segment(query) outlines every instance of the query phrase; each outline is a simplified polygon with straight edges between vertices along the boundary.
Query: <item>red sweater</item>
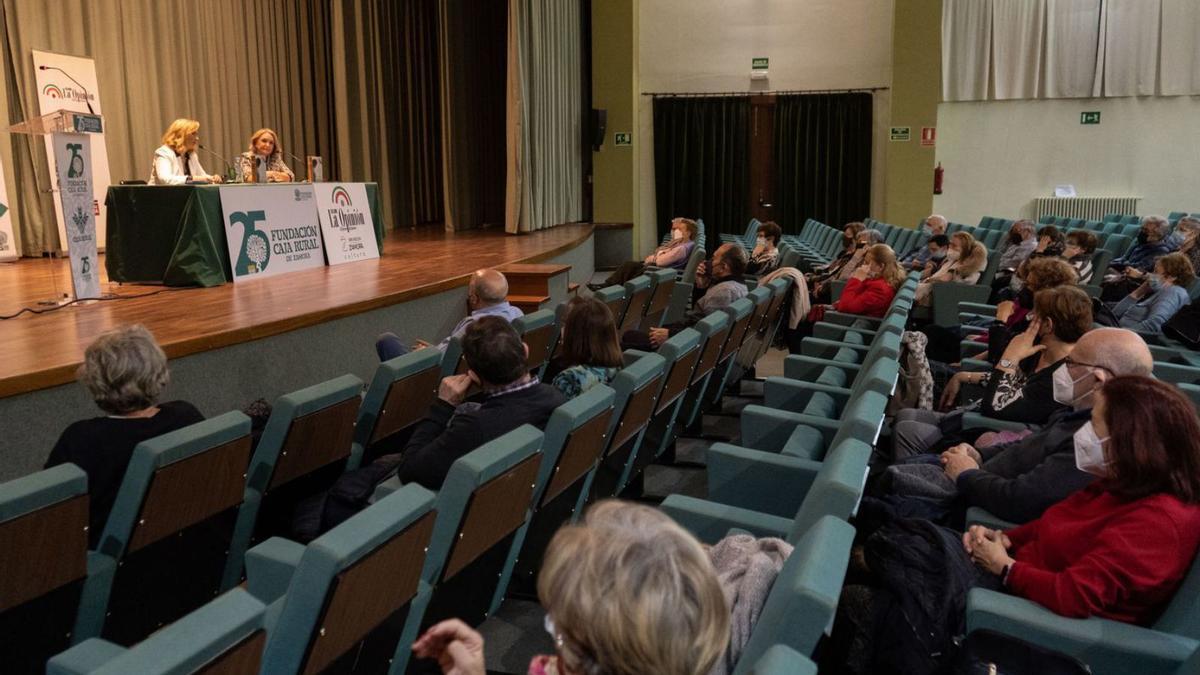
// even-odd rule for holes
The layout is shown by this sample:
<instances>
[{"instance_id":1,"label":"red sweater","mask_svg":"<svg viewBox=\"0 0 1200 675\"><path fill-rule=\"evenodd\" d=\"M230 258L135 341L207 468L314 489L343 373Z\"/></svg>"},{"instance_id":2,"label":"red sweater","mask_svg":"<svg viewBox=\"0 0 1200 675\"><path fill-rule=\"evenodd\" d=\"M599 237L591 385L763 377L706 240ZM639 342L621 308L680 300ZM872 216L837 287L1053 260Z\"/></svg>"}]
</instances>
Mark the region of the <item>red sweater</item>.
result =
<instances>
[{"instance_id":1,"label":"red sweater","mask_svg":"<svg viewBox=\"0 0 1200 675\"><path fill-rule=\"evenodd\" d=\"M1165 607L1186 576L1200 543L1200 504L1187 504L1165 493L1128 501L1093 484L1046 510L1042 517L1006 533L1012 542L1013 565L1007 582L1012 592L1036 602L1061 615L1076 618L1095 616L1146 626L1154 621Z\"/></svg>"},{"instance_id":2,"label":"red sweater","mask_svg":"<svg viewBox=\"0 0 1200 675\"><path fill-rule=\"evenodd\" d=\"M835 304L837 311L846 313L864 315L874 317L882 317L886 312L897 291L885 280L881 278L868 279L864 281L855 278L851 278L843 290L839 300Z\"/></svg>"}]
</instances>

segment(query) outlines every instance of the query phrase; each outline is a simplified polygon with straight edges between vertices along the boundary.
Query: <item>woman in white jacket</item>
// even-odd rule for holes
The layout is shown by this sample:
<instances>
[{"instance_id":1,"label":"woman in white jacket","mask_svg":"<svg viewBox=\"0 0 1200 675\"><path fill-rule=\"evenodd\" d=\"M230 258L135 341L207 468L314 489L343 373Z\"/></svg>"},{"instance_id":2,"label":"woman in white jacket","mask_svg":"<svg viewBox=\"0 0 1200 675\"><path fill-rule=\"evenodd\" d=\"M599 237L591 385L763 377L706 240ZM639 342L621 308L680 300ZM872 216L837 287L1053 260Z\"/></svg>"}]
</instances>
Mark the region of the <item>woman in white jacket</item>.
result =
<instances>
[{"instance_id":1,"label":"woman in white jacket","mask_svg":"<svg viewBox=\"0 0 1200 675\"><path fill-rule=\"evenodd\" d=\"M196 154L199 138L200 123L195 120L180 118L171 123L162 138L163 145L156 149L149 181L150 185L179 185L189 182L221 182L220 176L207 174L201 165Z\"/></svg>"}]
</instances>

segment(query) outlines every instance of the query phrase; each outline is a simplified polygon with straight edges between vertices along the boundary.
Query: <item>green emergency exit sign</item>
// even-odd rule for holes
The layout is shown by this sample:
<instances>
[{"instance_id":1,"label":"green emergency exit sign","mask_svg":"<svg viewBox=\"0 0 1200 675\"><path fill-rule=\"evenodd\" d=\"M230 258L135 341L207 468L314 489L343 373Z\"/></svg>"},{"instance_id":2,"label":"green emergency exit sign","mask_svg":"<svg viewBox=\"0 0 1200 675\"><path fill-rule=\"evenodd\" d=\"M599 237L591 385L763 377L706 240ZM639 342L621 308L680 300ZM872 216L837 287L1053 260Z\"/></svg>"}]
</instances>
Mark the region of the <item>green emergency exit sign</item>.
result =
<instances>
[{"instance_id":1,"label":"green emergency exit sign","mask_svg":"<svg viewBox=\"0 0 1200 675\"><path fill-rule=\"evenodd\" d=\"M752 60L752 70L764 70L768 69L769 59L768 57L753 57Z\"/></svg>"},{"instance_id":2,"label":"green emergency exit sign","mask_svg":"<svg viewBox=\"0 0 1200 675\"><path fill-rule=\"evenodd\" d=\"M1080 123L1083 125L1096 125L1100 124L1101 115L1101 111L1090 111L1086 112L1081 112Z\"/></svg>"}]
</instances>

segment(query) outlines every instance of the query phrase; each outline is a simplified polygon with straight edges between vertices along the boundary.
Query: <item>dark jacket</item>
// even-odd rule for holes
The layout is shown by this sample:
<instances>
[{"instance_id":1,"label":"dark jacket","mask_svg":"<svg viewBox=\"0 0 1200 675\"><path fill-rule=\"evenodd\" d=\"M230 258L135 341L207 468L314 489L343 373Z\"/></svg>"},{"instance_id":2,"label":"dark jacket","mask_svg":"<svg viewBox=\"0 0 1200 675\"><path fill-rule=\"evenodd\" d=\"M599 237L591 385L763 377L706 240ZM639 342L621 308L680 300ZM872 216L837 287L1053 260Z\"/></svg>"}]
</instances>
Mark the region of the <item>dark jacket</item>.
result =
<instances>
[{"instance_id":1,"label":"dark jacket","mask_svg":"<svg viewBox=\"0 0 1200 675\"><path fill-rule=\"evenodd\" d=\"M427 417L417 424L405 449L398 470L398 476L403 483L415 482L431 490L439 490L452 465L456 460L492 440L527 423L543 429L553 410L566 401L565 397L555 388L542 382L532 387L485 398L478 406L465 405L456 411L455 407L440 399L434 402Z\"/></svg>"},{"instance_id":2,"label":"dark jacket","mask_svg":"<svg viewBox=\"0 0 1200 675\"><path fill-rule=\"evenodd\" d=\"M1075 411L1067 410L1053 415L1042 429L1014 443L978 449L983 460L982 469L964 471L957 479L957 489L969 506L980 506L1001 519L1019 523L1028 522L1040 516L1049 507L1092 482L1095 477L1078 469L1075 464L1074 433L1090 419L1090 410Z\"/></svg>"}]
</instances>

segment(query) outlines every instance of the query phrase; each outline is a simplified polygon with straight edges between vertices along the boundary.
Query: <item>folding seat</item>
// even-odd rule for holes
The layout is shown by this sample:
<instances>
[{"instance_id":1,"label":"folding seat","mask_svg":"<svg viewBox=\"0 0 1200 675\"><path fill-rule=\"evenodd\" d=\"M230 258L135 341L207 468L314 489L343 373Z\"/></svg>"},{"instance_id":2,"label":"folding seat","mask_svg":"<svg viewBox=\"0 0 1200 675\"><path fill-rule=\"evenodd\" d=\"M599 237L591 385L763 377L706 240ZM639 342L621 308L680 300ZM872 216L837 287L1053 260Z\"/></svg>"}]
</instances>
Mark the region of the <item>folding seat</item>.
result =
<instances>
[{"instance_id":1,"label":"folding seat","mask_svg":"<svg viewBox=\"0 0 1200 675\"><path fill-rule=\"evenodd\" d=\"M275 403L249 465L246 481L245 505L239 514L236 539L239 544L224 577L223 589L233 588L242 578L241 555L245 548L269 537L291 533L296 509L299 504L327 489L346 471L357 468L361 456L354 456L355 427L361 404L362 381L354 375L346 375L281 396Z\"/></svg>"},{"instance_id":2,"label":"folding seat","mask_svg":"<svg viewBox=\"0 0 1200 675\"><path fill-rule=\"evenodd\" d=\"M713 312L693 326L700 334L700 355L692 375L677 418L683 428L691 427L700 417L701 404L705 398L705 391L723 348L728 339L733 322L729 314L722 312Z\"/></svg>"},{"instance_id":3,"label":"folding seat","mask_svg":"<svg viewBox=\"0 0 1200 675\"><path fill-rule=\"evenodd\" d=\"M743 235L725 233L720 235L720 239L721 243L734 243L747 249L752 249L754 240L756 238L757 230L761 223L755 218L751 218Z\"/></svg>"},{"instance_id":4,"label":"folding seat","mask_svg":"<svg viewBox=\"0 0 1200 675\"><path fill-rule=\"evenodd\" d=\"M817 675L817 665L810 660L792 649L782 644L776 644L768 649L748 672L754 675Z\"/></svg>"},{"instance_id":5,"label":"folding seat","mask_svg":"<svg viewBox=\"0 0 1200 675\"><path fill-rule=\"evenodd\" d=\"M901 229L890 225L886 229L884 240L884 243L890 247L895 248L895 243L901 233Z\"/></svg>"},{"instance_id":6,"label":"folding seat","mask_svg":"<svg viewBox=\"0 0 1200 675\"><path fill-rule=\"evenodd\" d=\"M887 386L885 378L867 380L854 397L849 398L841 412L840 419L783 410L762 406L747 406L742 414L740 444L745 447L770 452L776 452L821 461L829 448L836 447L842 440L855 439L874 445L881 429L892 384ZM876 364L881 370L867 373L871 375L881 374L888 361L880 359Z\"/></svg>"},{"instance_id":7,"label":"folding seat","mask_svg":"<svg viewBox=\"0 0 1200 675\"><path fill-rule=\"evenodd\" d=\"M739 365L746 371L752 370L757 362L769 349L782 322L783 313L792 290L792 280L786 277L773 280L767 286L772 295L762 319L754 329L747 335L742 352L739 356Z\"/></svg>"},{"instance_id":8,"label":"folding seat","mask_svg":"<svg viewBox=\"0 0 1200 675\"><path fill-rule=\"evenodd\" d=\"M512 320L512 324L527 346L529 351L527 361L530 371L539 377L543 374L558 337L559 326L557 322L555 312L550 310L540 310Z\"/></svg>"},{"instance_id":9,"label":"folding seat","mask_svg":"<svg viewBox=\"0 0 1200 675\"><path fill-rule=\"evenodd\" d=\"M1103 217L1103 222L1121 222L1123 218L1123 214L1115 213L1106 213Z\"/></svg>"},{"instance_id":10,"label":"folding seat","mask_svg":"<svg viewBox=\"0 0 1200 675\"><path fill-rule=\"evenodd\" d=\"M197 673L258 673L260 668L266 637L264 622L265 605L245 590L233 589L130 648L126 648L98 638L89 639L54 657L46 665L46 675L124 675L132 672L141 675L175 675Z\"/></svg>"},{"instance_id":11,"label":"folding seat","mask_svg":"<svg viewBox=\"0 0 1200 675\"><path fill-rule=\"evenodd\" d=\"M640 326L642 318L650 301L653 290L651 278L644 274L636 277L625 283L626 295L629 299L622 319L618 326L618 334L622 334L626 331L636 329Z\"/></svg>"},{"instance_id":12,"label":"folding seat","mask_svg":"<svg viewBox=\"0 0 1200 675\"><path fill-rule=\"evenodd\" d=\"M613 378L610 385L616 392L613 416L610 423L606 447L593 479L587 487L589 503L597 500L616 495L623 489L632 461L638 450L646 428L655 410L655 405L663 384L666 361L661 355L648 353L628 364Z\"/></svg>"},{"instance_id":13,"label":"folding seat","mask_svg":"<svg viewBox=\"0 0 1200 675\"><path fill-rule=\"evenodd\" d=\"M1153 374L1155 378L1174 384L1200 384L1200 367L1159 361L1155 360L1153 367Z\"/></svg>"},{"instance_id":14,"label":"folding seat","mask_svg":"<svg viewBox=\"0 0 1200 675\"><path fill-rule=\"evenodd\" d=\"M354 438L351 453L353 463L368 464L379 456L400 451L407 439L413 426L424 417L436 397L441 378L441 354L435 349L417 350L380 364L377 368L360 407L354 429Z\"/></svg>"},{"instance_id":15,"label":"folding seat","mask_svg":"<svg viewBox=\"0 0 1200 675\"><path fill-rule=\"evenodd\" d=\"M640 324L642 328L646 329L663 325L663 319L670 307L674 292L677 276L675 270L665 269L647 271L646 275L652 280L652 292Z\"/></svg>"},{"instance_id":16,"label":"folding seat","mask_svg":"<svg viewBox=\"0 0 1200 675\"><path fill-rule=\"evenodd\" d=\"M1128 224L1138 224L1140 225L1142 218L1141 216L1131 214L1125 216L1122 220L1123 223Z\"/></svg>"},{"instance_id":17,"label":"folding seat","mask_svg":"<svg viewBox=\"0 0 1200 675\"><path fill-rule=\"evenodd\" d=\"M746 297L738 300L722 310L729 314L733 320L729 338L723 347L714 370L712 380L707 388L705 401L702 409L706 410L718 404L731 378L735 358L749 332L752 323L769 302L771 294L766 288L756 288Z\"/></svg>"},{"instance_id":18,"label":"folding seat","mask_svg":"<svg viewBox=\"0 0 1200 675\"><path fill-rule=\"evenodd\" d=\"M282 538L271 538L247 552L247 589L254 597L268 605L262 672L282 675L325 672L376 672L403 673L432 592L429 573L430 559L434 554L437 528L444 514L439 507L443 498L417 485L407 485L381 499L305 546ZM521 479L532 480L532 471Z\"/></svg>"},{"instance_id":19,"label":"folding seat","mask_svg":"<svg viewBox=\"0 0 1200 675\"><path fill-rule=\"evenodd\" d=\"M240 570L247 532L234 529L246 491L246 468L251 456L250 419L238 412L231 412L139 443L135 448L96 552L106 573L90 575L84 585L81 606L74 633L77 639L99 636L117 644L130 645L213 599L223 589L222 574L228 568ZM345 455L349 453L350 438L347 434Z\"/></svg>"},{"instance_id":20,"label":"folding seat","mask_svg":"<svg viewBox=\"0 0 1200 675\"><path fill-rule=\"evenodd\" d=\"M612 314L615 325L620 325L624 314L625 306L628 304L626 299L625 288L622 286L614 285L600 289L593 294L593 297L607 304Z\"/></svg>"},{"instance_id":21,"label":"folding seat","mask_svg":"<svg viewBox=\"0 0 1200 675\"><path fill-rule=\"evenodd\" d=\"M931 289L931 307L914 307L913 314L918 318L931 320L935 324L941 326L953 326L958 324L958 303L963 302L984 302L990 296L991 284L999 263L1000 255L989 255L988 264L975 285L957 282L949 282L934 284Z\"/></svg>"},{"instance_id":22,"label":"folding seat","mask_svg":"<svg viewBox=\"0 0 1200 675\"><path fill-rule=\"evenodd\" d=\"M1118 258L1124 255L1131 246L1134 240L1131 237L1121 234L1114 233L1110 234L1103 245L1103 249L1111 253L1112 258ZM1102 274L1104 270L1096 270Z\"/></svg>"},{"instance_id":23,"label":"folding seat","mask_svg":"<svg viewBox=\"0 0 1200 675\"><path fill-rule=\"evenodd\" d=\"M1198 556L1171 601L1150 628L1095 617L1080 619L1062 617L1031 601L1008 594L974 588L968 593L966 621L968 631L987 629L1015 637L1068 655L1086 663L1096 675L1135 673L1144 675L1187 673L1185 662L1196 663L1195 653L1200 644L1200 556Z\"/></svg>"},{"instance_id":24,"label":"folding seat","mask_svg":"<svg viewBox=\"0 0 1200 675\"><path fill-rule=\"evenodd\" d=\"M0 662L5 670L18 673L41 672L48 657L67 648L74 641L89 637L73 631L81 600L81 591L89 575L112 576L115 565L112 560L88 550L89 503L86 474L74 464L64 464L0 484L0 636ZM90 612L102 616L104 609L101 605Z\"/></svg>"},{"instance_id":25,"label":"folding seat","mask_svg":"<svg viewBox=\"0 0 1200 675\"><path fill-rule=\"evenodd\" d=\"M1052 215L1044 215L1039 218L1039 224L1046 225L1050 225L1055 223L1056 217Z\"/></svg>"},{"instance_id":26,"label":"folding seat","mask_svg":"<svg viewBox=\"0 0 1200 675\"><path fill-rule=\"evenodd\" d=\"M545 428L541 462L533 502L534 508L529 524L518 532L513 546L520 554L511 558L501 580L510 579L510 595L515 593L527 597L536 597L536 576L540 568L543 553L553 535L562 524L575 520L581 513L587 496L585 489L592 477L607 443L608 431L614 413L615 390L603 385L597 385L582 394L566 402L553 412Z\"/></svg>"}]
</instances>

